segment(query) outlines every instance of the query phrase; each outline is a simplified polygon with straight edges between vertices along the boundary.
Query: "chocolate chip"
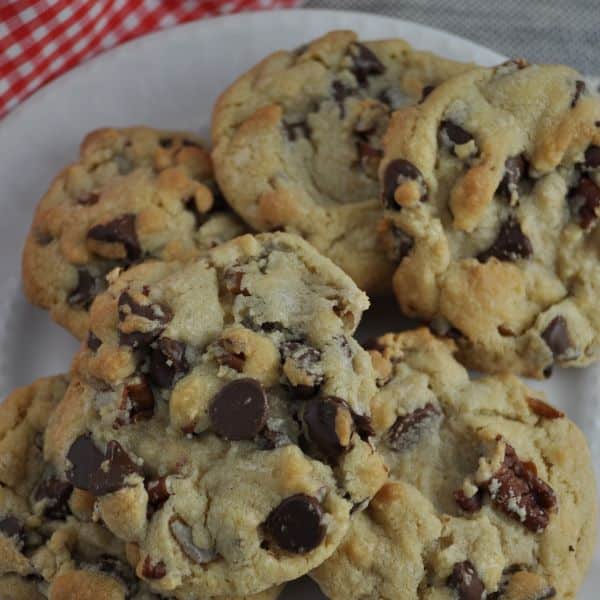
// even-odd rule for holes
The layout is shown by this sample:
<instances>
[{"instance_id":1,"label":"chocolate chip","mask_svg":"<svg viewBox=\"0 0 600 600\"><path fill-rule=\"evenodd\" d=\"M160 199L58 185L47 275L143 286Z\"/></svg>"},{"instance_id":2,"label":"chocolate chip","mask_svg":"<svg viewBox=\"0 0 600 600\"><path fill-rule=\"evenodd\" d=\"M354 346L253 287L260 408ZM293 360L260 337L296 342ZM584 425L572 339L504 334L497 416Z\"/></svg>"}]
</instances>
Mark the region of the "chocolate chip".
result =
<instances>
[{"instance_id":1,"label":"chocolate chip","mask_svg":"<svg viewBox=\"0 0 600 600\"><path fill-rule=\"evenodd\" d=\"M66 473L67 478L75 487L89 492L96 496L101 496L121 489L124 485L124 481L127 476L133 473L139 472L139 467L129 457L118 442L113 440L108 443L105 456L96 446L88 433L77 438L68 451L67 458L72 466Z\"/></svg>"},{"instance_id":2,"label":"chocolate chip","mask_svg":"<svg viewBox=\"0 0 600 600\"><path fill-rule=\"evenodd\" d=\"M477 490L473 496L469 497L465 494L463 490L458 490L454 492L454 498L456 502L460 507L464 511L470 514L477 512L481 509L483 502L483 494L481 490Z\"/></svg>"},{"instance_id":3,"label":"chocolate chip","mask_svg":"<svg viewBox=\"0 0 600 600\"><path fill-rule=\"evenodd\" d=\"M436 87L432 85L428 85L423 87L420 100L421 104L431 93L435 88Z\"/></svg>"},{"instance_id":4,"label":"chocolate chip","mask_svg":"<svg viewBox=\"0 0 600 600\"><path fill-rule=\"evenodd\" d=\"M306 139L310 138L311 132L310 128L306 120L301 121L289 122L284 121L283 123L287 136L290 141L295 141L299 139L306 138Z\"/></svg>"},{"instance_id":5,"label":"chocolate chip","mask_svg":"<svg viewBox=\"0 0 600 600\"><path fill-rule=\"evenodd\" d=\"M163 561L160 561L154 564L153 565L150 556L147 556L143 564L142 572L142 576L148 579L162 579L166 574L166 567Z\"/></svg>"},{"instance_id":6,"label":"chocolate chip","mask_svg":"<svg viewBox=\"0 0 600 600\"><path fill-rule=\"evenodd\" d=\"M522 155L517 155L519 156L510 157L506 159L504 168L505 172L502 180L498 188L498 193L510 198L515 191L519 182L525 175L527 168L527 163L525 159Z\"/></svg>"},{"instance_id":7,"label":"chocolate chip","mask_svg":"<svg viewBox=\"0 0 600 600\"><path fill-rule=\"evenodd\" d=\"M62 481L54 477L51 477L41 482L37 488L34 497L36 501L46 500L44 508L44 515L51 519L62 520L71 512L68 503L73 489L73 485L66 481Z\"/></svg>"},{"instance_id":8,"label":"chocolate chip","mask_svg":"<svg viewBox=\"0 0 600 600\"><path fill-rule=\"evenodd\" d=\"M176 380L187 373L189 369L189 365L185 357L185 353L186 345L182 342L164 336L159 338L152 352L150 366L150 377L153 383L159 387L164 388L171 388Z\"/></svg>"},{"instance_id":9,"label":"chocolate chip","mask_svg":"<svg viewBox=\"0 0 600 600\"><path fill-rule=\"evenodd\" d=\"M156 509L160 508L167 500L171 494L168 488L167 481L167 476L159 477L159 478L146 481L145 485L148 495L149 503Z\"/></svg>"},{"instance_id":10,"label":"chocolate chip","mask_svg":"<svg viewBox=\"0 0 600 600\"><path fill-rule=\"evenodd\" d=\"M140 468L129 456L117 441L113 440L108 443L105 460L103 466L94 473L90 478L90 487L89 491L95 496L102 496L122 489L125 485L125 480L129 475L140 472Z\"/></svg>"},{"instance_id":11,"label":"chocolate chip","mask_svg":"<svg viewBox=\"0 0 600 600\"><path fill-rule=\"evenodd\" d=\"M99 349L102 344L102 341L90 330L88 333L88 335L86 343L87 347L94 352L95 352Z\"/></svg>"},{"instance_id":12,"label":"chocolate chip","mask_svg":"<svg viewBox=\"0 0 600 600\"><path fill-rule=\"evenodd\" d=\"M577 185L569 193L568 201L571 212L578 218L579 225L584 229L588 229L598 218L600 210L600 189L590 177L582 176Z\"/></svg>"},{"instance_id":13,"label":"chocolate chip","mask_svg":"<svg viewBox=\"0 0 600 600\"><path fill-rule=\"evenodd\" d=\"M447 581L448 586L456 591L459 600L483 600L485 597L485 587L478 575L473 564L469 560L455 564L452 572Z\"/></svg>"},{"instance_id":14,"label":"chocolate chip","mask_svg":"<svg viewBox=\"0 0 600 600\"><path fill-rule=\"evenodd\" d=\"M600 168L600 146L594 145L590 145L585 152L585 160L584 164L587 168L591 169L595 169Z\"/></svg>"},{"instance_id":15,"label":"chocolate chip","mask_svg":"<svg viewBox=\"0 0 600 600\"><path fill-rule=\"evenodd\" d=\"M75 487L86 491L90 491L92 486L92 479L94 475L101 467L105 455L97 448L90 435L86 434L78 437L71 446L66 457L72 467L66 471L66 477Z\"/></svg>"},{"instance_id":16,"label":"chocolate chip","mask_svg":"<svg viewBox=\"0 0 600 600\"><path fill-rule=\"evenodd\" d=\"M354 430L354 424L348 404L340 398L329 396L324 398L314 398L305 403L302 413L302 418L306 428L307 437L318 450L331 464L336 464L339 459L348 449L351 435Z\"/></svg>"},{"instance_id":17,"label":"chocolate chip","mask_svg":"<svg viewBox=\"0 0 600 600\"><path fill-rule=\"evenodd\" d=\"M173 143L173 139L171 138L162 138L160 139L159 140L159 145L164 148L168 148L172 147Z\"/></svg>"},{"instance_id":18,"label":"chocolate chip","mask_svg":"<svg viewBox=\"0 0 600 600\"><path fill-rule=\"evenodd\" d=\"M414 246L414 238L399 228L394 225L391 225L390 232L391 241L388 245L388 255L395 263L400 264L410 253Z\"/></svg>"},{"instance_id":19,"label":"chocolate chip","mask_svg":"<svg viewBox=\"0 0 600 600\"><path fill-rule=\"evenodd\" d=\"M148 303L142 304L138 302L126 291L119 296L118 303L119 320L123 322L131 315L139 316L152 322L153 326L146 331L137 331L126 333L119 330L119 341L121 345L126 345L135 348L146 346L155 340L164 330L167 323L171 320L172 316L171 311L166 307L158 303L151 303L148 299Z\"/></svg>"},{"instance_id":20,"label":"chocolate chip","mask_svg":"<svg viewBox=\"0 0 600 600\"><path fill-rule=\"evenodd\" d=\"M93 276L87 269L77 269L78 279L76 288L72 290L67 299L69 305L88 309L94 299L104 288L102 280Z\"/></svg>"},{"instance_id":21,"label":"chocolate chip","mask_svg":"<svg viewBox=\"0 0 600 600\"><path fill-rule=\"evenodd\" d=\"M552 320L542 333L541 336L552 352L554 357L559 358L565 356L572 347L572 341L570 336L565 318L559 315Z\"/></svg>"},{"instance_id":22,"label":"chocolate chip","mask_svg":"<svg viewBox=\"0 0 600 600\"><path fill-rule=\"evenodd\" d=\"M174 517L169 522L169 528L172 535L177 542L184 554L193 562L200 565L214 561L218 556L215 550L200 548L194 544L192 534L192 529L184 520L179 517Z\"/></svg>"},{"instance_id":23,"label":"chocolate chip","mask_svg":"<svg viewBox=\"0 0 600 600\"><path fill-rule=\"evenodd\" d=\"M345 102L346 98L353 96L357 91L344 85L341 81L335 80L332 84L332 94L335 101L339 106L340 112L340 117L344 118L346 114L345 106Z\"/></svg>"},{"instance_id":24,"label":"chocolate chip","mask_svg":"<svg viewBox=\"0 0 600 600\"><path fill-rule=\"evenodd\" d=\"M214 397L209 408L209 414L214 431L220 436L229 440L252 440L265 425L268 413L268 405L265 391L257 380L249 378L242 378L226 384Z\"/></svg>"},{"instance_id":25,"label":"chocolate chip","mask_svg":"<svg viewBox=\"0 0 600 600\"><path fill-rule=\"evenodd\" d=\"M262 527L265 534L270 538L282 549L291 553L302 554L309 552L320 545L326 535L326 528L323 522L323 510L318 500L311 496L299 493L286 498L275 508L271 511Z\"/></svg>"},{"instance_id":26,"label":"chocolate chip","mask_svg":"<svg viewBox=\"0 0 600 600\"><path fill-rule=\"evenodd\" d=\"M398 451L406 451L418 444L423 434L428 430L432 429L435 425L442 417L442 413L439 408L430 403L426 403L422 408L419 408L403 416L399 416L389 430L387 434L387 442L390 447Z\"/></svg>"},{"instance_id":27,"label":"chocolate chip","mask_svg":"<svg viewBox=\"0 0 600 600\"><path fill-rule=\"evenodd\" d=\"M25 533L24 525L14 516L7 516L0 519L0 532L10 539L14 539L15 542L18 548L22 548L24 543Z\"/></svg>"},{"instance_id":28,"label":"chocolate chip","mask_svg":"<svg viewBox=\"0 0 600 600\"><path fill-rule=\"evenodd\" d=\"M474 139L472 135L464 129L453 122L448 120L442 120L440 128L442 133L445 134L452 144L459 145L465 144Z\"/></svg>"},{"instance_id":29,"label":"chocolate chip","mask_svg":"<svg viewBox=\"0 0 600 600\"><path fill-rule=\"evenodd\" d=\"M385 67L379 60L373 51L364 45L353 41L349 48L349 52L353 63L351 70L361 87L366 87L368 83L368 78L371 76L382 75L385 71Z\"/></svg>"},{"instance_id":30,"label":"chocolate chip","mask_svg":"<svg viewBox=\"0 0 600 600\"><path fill-rule=\"evenodd\" d=\"M514 261L520 259L528 259L533 253L533 248L529 239L523 232L519 223L515 218L511 216L501 226L497 238L489 248L478 255L477 258L480 262L487 262L490 258L494 257L501 261Z\"/></svg>"},{"instance_id":31,"label":"chocolate chip","mask_svg":"<svg viewBox=\"0 0 600 600\"><path fill-rule=\"evenodd\" d=\"M575 91L571 105L572 108L575 107L581 96L585 91L586 90L586 86L585 82L581 80L577 80L575 83Z\"/></svg>"},{"instance_id":32,"label":"chocolate chip","mask_svg":"<svg viewBox=\"0 0 600 600\"><path fill-rule=\"evenodd\" d=\"M149 419L153 416L155 403L154 395L150 386L144 377L137 383L130 383L123 388L120 409L126 413L126 417L118 417L116 425L120 426L126 425Z\"/></svg>"},{"instance_id":33,"label":"chocolate chip","mask_svg":"<svg viewBox=\"0 0 600 600\"><path fill-rule=\"evenodd\" d=\"M538 477L535 472L535 468L519 459L513 447L506 443L504 461L498 470L485 485L494 505L512 518L520 522L529 530L533 532L541 532L546 528L549 522L549 512L556 507L556 497L552 488Z\"/></svg>"},{"instance_id":34,"label":"chocolate chip","mask_svg":"<svg viewBox=\"0 0 600 600\"><path fill-rule=\"evenodd\" d=\"M90 239L102 242L111 243L119 243L123 245L125 250L127 259L131 261L135 261L142 257L142 251L138 239L135 226L136 220L135 214L125 214L104 224L100 224L93 227L88 231L87 236Z\"/></svg>"},{"instance_id":35,"label":"chocolate chip","mask_svg":"<svg viewBox=\"0 0 600 600\"><path fill-rule=\"evenodd\" d=\"M184 205L185 209L193 214L195 222L196 229L198 229L205 223L207 218L207 214L200 211L197 205L196 201L195 196L191 196L184 200Z\"/></svg>"},{"instance_id":36,"label":"chocolate chip","mask_svg":"<svg viewBox=\"0 0 600 600\"><path fill-rule=\"evenodd\" d=\"M543 418L550 419L555 419L564 417L564 413L554 407L539 399L531 397L527 397L526 400L530 408L534 413Z\"/></svg>"},{"instance_id":37,"label":"chocolate chip","mask_svg":"<svg viewBox=\"0 0 600 600\"><path fill-rule=\"evenodd\" d=\"M407 160L401 159L395 159L387 165L384 175L382 200L385 209L398 210L401 208L395 200L395 193L398 186L407 180L413 180L418 182L424 190L420 198L421 201L426 200L426 189L422 174L417 167Z\"/></svg>"},{"instance_id":38,"label":"chocolate chip","mask_svg":"<svg viewBox=\"0 0 600 600\"><path fill-rule=\"evenodd\" d=\"M96 204L99 200L100 196L98 193L93 192L84 193L80 194L77 198L77 204L84 205L88 206Z\"/></svg>"}]
</instances>

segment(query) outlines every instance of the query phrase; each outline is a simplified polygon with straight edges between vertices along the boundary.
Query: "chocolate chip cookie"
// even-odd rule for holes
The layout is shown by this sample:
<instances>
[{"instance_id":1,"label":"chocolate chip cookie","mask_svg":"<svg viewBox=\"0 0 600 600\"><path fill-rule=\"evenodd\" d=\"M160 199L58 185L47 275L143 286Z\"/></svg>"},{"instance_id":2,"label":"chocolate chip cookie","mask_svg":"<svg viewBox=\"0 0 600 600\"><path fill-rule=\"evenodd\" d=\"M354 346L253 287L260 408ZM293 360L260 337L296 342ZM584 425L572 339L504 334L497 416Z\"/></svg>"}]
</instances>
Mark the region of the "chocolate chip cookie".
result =
<instances>
[{"instance_id":1,"label":"chocolate chip cookie","mask_svg":"<svg viewBox=\"0 0 600 600\"><path fill-rule=\"evenodd\" d=\"M588 94L578 73L564 66L530 65L523 61L512 61L497 67L472 70L438 86L422 103L396 112L385 138L380 177L385 215L380 234L389 256L395 260L394 288L403 313L426 320L436 332L456 339L462 359L468 366L490 372L510 371L536 377L549 376L553 365L584 366L600 358L600 317L595 305L600 283L598 216L600 212L600 99Z\"/></svg>"},{"instance_id":2,"label":"chocolate chip cookie","mask_svg":"<svg viewBox=\"0 0 600 600\"><path fill-rule=\"evenodd\" d=\"M0 406L0 549L0 597L4 600L143 600L158 600L159 596L151 592L146 584L137 579L133 567L139 552L132 543L128 545L111 534L101 522L94 522L94 499L89 493L75 489L68 480L59 478L48 463L44 463L43 450L44 434L51 414L67 389L67 377L59 376L39 380L33 384L15 391ZM268 591L249 597L218 597L221 600L276 600L281 588L272 588Z\"/></svg>"},{"instance_id":3,"label":"chocolate chip cookie","mask_svg":"<svg viewBox=\"0 0 600 600\"><path fill-rule=\"evenodd\" d=\"M251 226L262 231L280 228L301 235L346 271L362 289L375 293L389 290L392 265L378 246L375 231L379 216L377 170L382 154L381 140L392 110L419 99L445 78L465 70L468 66L443 59L429 53L415 51L406 42L397 39L362 43L351 31L335 31L293 51L282 51L272 54L235 82L219 99L213 117L214 160L217 180L234 208Z\"/></svg>"},{"instance_id":4,"label":"chocolate chip cookie","mask_svg":"<svg viewBox=\"0 0 600 600\"><path fill-rule=\"evenodd\" d=\"M378 373L378 392L373 400L372 419L379 450L385 455L391 477L364 512L356 516L348 534L334 555L312 573L331 600L418 598L429 600L527 600L553 598L575 598L594 549L597 499L590 455L584 436L572 422L511 374L473 379L454 358L455 342L436 338L425 328L404 333L385 335L374 342L372 354Z\"/></svg>"},{"instance_id":5,"label":"chocolate chip cookie","mask_svg":"<svg viewBox=\"0 0 600 600\"><path fill-rule=\"evenodd\" d=\"M229 211L213 180L211 158L198 138L191 134L135 127L124 129L103 129L91 133L83 140L79 161L66 168L58 175L37 208L23 254L23 276L26 295L35 304L49 310L54 319L81 339L88 331L88 309L95 296L106 287L105 275L116 267L126 267L148 258L183 259L193 256L216 244L246 232L247 228Z\"/></svg>"},{"instance_id":6,"label":"chocolate chip cookie","mask_svg":"<svg viewBox=\"0 0 600 600\"><path fill-rule=\"evenodd\" d=\"M74 488L95 497L96 514L119 539L136 545L140 554L135 571L157 592L183 599L199 594L252 594L302 575L332 554L345 534L352 514L363 507L388 477L386 467L370 441L369 401L375 391L375 375L369 355L351 337L368 299L340 269L297 236L279 233L240 236L183 265L161 262L145 263L125 271L91 306L89 335L73 366L73 380L48 429L46 450L55 468Z\"/></svg>"}]
</instances>

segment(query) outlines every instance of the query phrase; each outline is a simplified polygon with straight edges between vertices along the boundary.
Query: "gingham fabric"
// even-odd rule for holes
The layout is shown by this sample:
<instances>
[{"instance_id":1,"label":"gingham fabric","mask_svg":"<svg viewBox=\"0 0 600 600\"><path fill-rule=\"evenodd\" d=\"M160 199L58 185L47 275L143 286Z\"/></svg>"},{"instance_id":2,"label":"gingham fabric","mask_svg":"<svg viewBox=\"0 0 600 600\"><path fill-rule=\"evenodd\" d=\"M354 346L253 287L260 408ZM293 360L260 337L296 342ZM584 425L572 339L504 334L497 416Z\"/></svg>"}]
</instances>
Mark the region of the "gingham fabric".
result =
<instances>
[{"instance_id":1,"label":"gingham fabric","mask_svg":"<svg viewBox=\"0 0 600 600\"><path fill-rule=\"evenodd\" d=\"M249 10L293 7L300 4L299 0L0 0L0 118L41 86L85 60L109 48L149 32L202 18Z\"/></svg>"}]
</instances>

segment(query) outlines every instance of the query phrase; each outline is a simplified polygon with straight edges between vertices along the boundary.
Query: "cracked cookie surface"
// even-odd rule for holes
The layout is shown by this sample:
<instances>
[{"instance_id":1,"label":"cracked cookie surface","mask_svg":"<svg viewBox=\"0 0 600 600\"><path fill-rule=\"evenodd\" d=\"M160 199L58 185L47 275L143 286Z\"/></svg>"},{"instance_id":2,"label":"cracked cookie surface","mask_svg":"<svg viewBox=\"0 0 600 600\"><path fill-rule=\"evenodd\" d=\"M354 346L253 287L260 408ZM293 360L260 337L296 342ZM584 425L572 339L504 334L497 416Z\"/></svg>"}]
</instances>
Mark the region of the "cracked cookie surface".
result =
<instances>
[{"instance_id":1,"label":"cracked cookie surface","mask_svg":"<svg viewBox=\"0 0 600 600\"><path fill-rule=\"evenodd\" d=\"M586 366L600 357L600 319L595 306L600 284L600 229L596 224L600 213L600 98L588 95L578 73L567 67L535 65L516 60L494 68L475 69L440 85L421 104L396 112L385 138L380 177L385 214L380 230L381 240L398 265L392 282L403 313L426 320L436 332L456 339L463 363L486 372L509 371L539 378L550 375L553 365Z\"/></svg>"},{"instance_id":2,"label":"cracked cookie surface","mask_svg":"<svg viewBox=\"0 0 600 600\"><path fill-rule=\"evenodd\" d=\"M387 126L391 110L418 99L441 81L470 67L410 48L402 39L362 42L351 31L334 31L294 51L280 51L269 56L234 83L220 98L214 112L212 130L216 176L232 206L253 227L262 231L279 228L301 235L350 274L359 286L371 293L387 291L392 270L377 242L375 231L379 216L377 170L381 155L381 138Z\"/></svg>"},{"instance_id":3,"label":"cracked cookie surface","mask_svg":"<svg viewBox=\"0 0 600 600\"><path fill-rule=\"evenodd\" d=\"M111 534L105 526L94 518L94 500L88 493L77 490L65 479L60 479L43 457L44 436L50 415L65 394L69 382L64 375L41 379L30 385L14 391L0 406L0 572L0 597L4 600L158 600L159 596L149 590L148 586L136 578L134 570L137 551L134 545L125 543ZM281 588L274 588L249 597L221 597L217 600L275 600Z\"/></svg>"},{"instance_id":4,"label":"cracked cookie surface","mask_svg":"<svg viewBox=\"0 0 600 600\"><path fill-rule=\"evenodd\" d=\"M370 442L369 400L375 391L375 375L369 356L351 336L369 301L346 274L299 237L278 233L239 237L182 266L164 262L143 264L125 271L92 305L89 337L73 364L73 382L50 422L46 447L48 458L72 484L96 497L96 513L116 536L140 548L136 571L155 591L182 599L199 592L210 595L255 593L304 574L330 556L346 532L352 511L362 508L385 481L388 471Z\"/></svg>"},{"instance_id":5,"label":"cracked cookie surface","mask_svg":"<svg viewBox=\"0 0 600 600\"><path fill-rule=\"evenodd\" d=\"M211 158L200 141L194 134L137 127L122 129L101 129L88 134L82 143L79 160L66 168L56 177L37 208L23 254L23 275L25 292L33 303L49 310L54 320L82 339L88 331L88 309L95 296L106 288L105 276L112 268L128 266L149 258L180 260L195 256L213 246L248 231L226 206L213 180Z\"/></svg>"},{"instance_id":6,"label":"cracked cookie surface","mask_svg":"<svg viewBox=\"0 0 600 600\"><path fill-rule=\"evenodd\" d=\"M511 374L473 379L454 358L455 344L435 337L425 328L400 334L388 334L377 340L371 353L379 375L379 390L373 399L372 423L377 435L377 444L390 469L390 478L367 508L353 520L348 534L334 555L311 574L331 599L390 600L397 598L436 600L536 600L550 598L574 599L594 551L597 499L590 455L584 436L574 424Z\"/></svg>"}]
</instances>

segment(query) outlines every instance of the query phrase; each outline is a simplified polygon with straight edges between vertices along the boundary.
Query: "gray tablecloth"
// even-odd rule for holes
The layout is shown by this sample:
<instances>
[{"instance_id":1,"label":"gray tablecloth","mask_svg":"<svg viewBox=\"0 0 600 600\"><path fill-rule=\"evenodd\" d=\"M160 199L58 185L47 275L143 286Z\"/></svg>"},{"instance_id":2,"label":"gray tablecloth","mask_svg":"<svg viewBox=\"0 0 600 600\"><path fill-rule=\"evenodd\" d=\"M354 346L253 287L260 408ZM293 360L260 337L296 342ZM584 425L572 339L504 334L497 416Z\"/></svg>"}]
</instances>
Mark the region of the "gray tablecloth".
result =
<instances>
[{"instance_id":1,"label":"gray tablecloth","mask_svg":"<svg viewBox=\"0 0 600 600\"><path fill-rule=\"evenodd\" d=\"M558 62L568 64L589 75L600 75L600 0L453 0L306 0L306 8L327 8L365 11L402 18L442 29L473 40L511 57L522 56L533 62Z\"/></svg>"}]
</instances>

